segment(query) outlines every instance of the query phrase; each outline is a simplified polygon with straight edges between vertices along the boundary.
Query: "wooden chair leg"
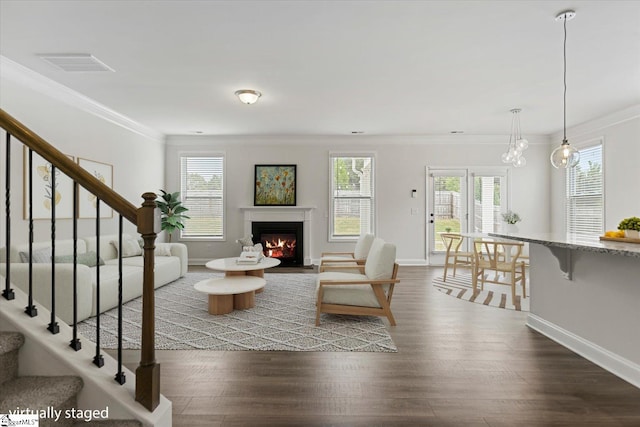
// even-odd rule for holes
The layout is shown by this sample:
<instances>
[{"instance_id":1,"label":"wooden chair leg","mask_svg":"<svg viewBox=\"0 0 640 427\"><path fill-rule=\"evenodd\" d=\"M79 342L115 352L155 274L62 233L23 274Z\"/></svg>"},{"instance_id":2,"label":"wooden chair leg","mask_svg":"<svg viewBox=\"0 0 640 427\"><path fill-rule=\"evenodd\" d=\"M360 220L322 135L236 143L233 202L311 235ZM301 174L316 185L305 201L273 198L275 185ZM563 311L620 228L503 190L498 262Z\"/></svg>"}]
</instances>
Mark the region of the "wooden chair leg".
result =
<instances>
[{"instance_id":1,"label":"wooden chair leg","mask_svg":"<svg viewBox=\"0 0 640 427\"><path fill-rule=\"evenodd\" d=\"M377 298L378 302L387 318L391 326L396 326L396 323L391 311L389 302L388 302L385 294L382 288L382 285L372 285L373 291Z\"/></svg>"},{"instance_id":2,"label":"wooden chair leg","mask_svg":"<svg viewBox=\"0 0 640 427\"><path fill-rule=\"evenodd\" d=\"M523 298L526 298L526 278L525 269L526 267L524 261L521 266L522 282L522 288Z\"/></svg>"},{"instance_id":3,"label":"wooden chair leg","mask_svg":"<svg viewBox=\"0 0 640 427\"><path fill-rule=\"evenodd\" d=\"M473 269L472 270L472 282L473 290L474 294L475 294L477 290L477 286L478 272L479 269L474 265Z\"/></svg>"},{"instance_id":4,"label":"wooden chair leg","mask_svg":"<svg viewBox=\"0 0 640 427\"><path fill-rule=\"evenodd\" d=\"M449 260L447 256L445 260L444 271L443 278L443 282L446 282L448 266L449 264Z\"/></svg>"},{"instance_id":5,"label":"wooden chair leg","mask_svg":"<svg viewBox=\"0 0 640 427\"><path fill-rule=\"evenodd\" d=\"M320 324L320 320L322 304L323 294L323 288L321 285L318 290L317 300L316 305L317 306L316 317L315 326L319 326Z\"/></svg>"}]
</instances>

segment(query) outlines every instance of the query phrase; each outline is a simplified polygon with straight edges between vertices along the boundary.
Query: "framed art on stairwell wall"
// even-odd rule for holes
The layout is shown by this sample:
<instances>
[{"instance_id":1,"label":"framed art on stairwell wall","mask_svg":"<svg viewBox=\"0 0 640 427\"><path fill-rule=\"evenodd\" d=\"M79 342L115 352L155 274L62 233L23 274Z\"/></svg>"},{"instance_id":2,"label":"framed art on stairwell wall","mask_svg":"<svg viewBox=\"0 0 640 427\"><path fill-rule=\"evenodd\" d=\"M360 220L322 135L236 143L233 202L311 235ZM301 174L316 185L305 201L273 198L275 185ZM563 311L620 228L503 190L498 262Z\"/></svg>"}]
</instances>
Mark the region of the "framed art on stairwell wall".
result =
<instances>
[{"instance_id":1,"label":"framed art on stairwell wall","mask_svg":"<svg viewBox=\"0 0 640 427\"><path fill-rule=\"evenodd\" d=\"M51 219L52 206L55 205L55 213L56 219L68 219L73 218L73 180L59 170L52 168L52 164L36 153L32 152L32 167L30 171L29 166L29 150L27 146L24 146L23 153L24 160L23 199L23 217L25 220L29 219L29 186L31 181L33 194L31 204L32 214L34 220L45 219ZM55 179L52 179L52 171L55 175ZM68 156L72 161L74 156Z\"/></svg>"},{"instance_id":2,"label":"framed art on stairwell wall","mask_svg":"<svg viewBox=\"0 0 640 427\"><path fill-rule=\"evenodd\" d=\"M99 162L83 158L77 158L78 165L86 170L110 188L113 188L113 166L110 164ZM78 218L96 218L96 213L97 197L85 189L80 186L78 201ZM104 203L100 203L100 218L111 218L113 215L113 209Z\"/></svg>"}]
</instances>

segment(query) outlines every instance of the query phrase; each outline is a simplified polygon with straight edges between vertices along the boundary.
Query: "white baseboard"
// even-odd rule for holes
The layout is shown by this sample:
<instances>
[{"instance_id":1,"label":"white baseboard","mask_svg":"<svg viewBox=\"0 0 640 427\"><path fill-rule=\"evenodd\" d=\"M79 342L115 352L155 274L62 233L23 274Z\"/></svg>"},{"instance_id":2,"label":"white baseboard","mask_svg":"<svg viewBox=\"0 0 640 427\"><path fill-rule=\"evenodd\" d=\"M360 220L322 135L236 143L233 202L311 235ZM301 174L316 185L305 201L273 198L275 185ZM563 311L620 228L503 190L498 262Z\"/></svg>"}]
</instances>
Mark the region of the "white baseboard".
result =
<instances>
[{"instance_id":1,"label":"white baseboard","mask_svg":"<svg viewBox=\"0 0 640 427\"><path fill-rule=\"evenodd\" d=\"M426 259L398 259L397 262L400 266L427 266L428 264Z\"/></svg>"},{"instance_id":2,"label":"white baseboard","mask_svg":"<svg viewBox=\"0 0 640 427\"><path fill-rule=\"evenodd\" d=\"M637 387L640 388L640 365L626 359L614 353L537 316L533 314L529 314L527 321L527 326L546 336L606 370Z\"/></svg>"}]
</instances>

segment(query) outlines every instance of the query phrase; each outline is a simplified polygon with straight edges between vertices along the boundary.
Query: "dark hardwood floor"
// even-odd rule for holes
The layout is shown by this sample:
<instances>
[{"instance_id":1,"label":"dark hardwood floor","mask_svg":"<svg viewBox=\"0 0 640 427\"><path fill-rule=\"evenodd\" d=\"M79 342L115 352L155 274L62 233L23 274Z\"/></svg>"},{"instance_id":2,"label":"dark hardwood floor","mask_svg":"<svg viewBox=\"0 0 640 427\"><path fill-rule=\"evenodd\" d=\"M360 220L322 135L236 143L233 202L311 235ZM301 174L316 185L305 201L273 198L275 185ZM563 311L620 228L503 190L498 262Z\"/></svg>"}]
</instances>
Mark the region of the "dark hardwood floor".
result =
<instances>
[{"instance_id":1,"label":"dark hardwood floor","mask_svg":"<svg viewBox=\"0 0 640 427\"><path fill-rule=\"evenodd\" d=\"M462 301L438 292L431 285L431 279L442 269L423 267L401 267L392 306L398 326L389 329L399 351L395 353L260 352L157 351L162 373L161 391L173 404L173 425L177 427L198 426L484 426L640 426L640 390L525 326L526 314ZM136 352L128 351L125 356L128 368L135 369L139 360Z\"/></svg>"}]
</instances>

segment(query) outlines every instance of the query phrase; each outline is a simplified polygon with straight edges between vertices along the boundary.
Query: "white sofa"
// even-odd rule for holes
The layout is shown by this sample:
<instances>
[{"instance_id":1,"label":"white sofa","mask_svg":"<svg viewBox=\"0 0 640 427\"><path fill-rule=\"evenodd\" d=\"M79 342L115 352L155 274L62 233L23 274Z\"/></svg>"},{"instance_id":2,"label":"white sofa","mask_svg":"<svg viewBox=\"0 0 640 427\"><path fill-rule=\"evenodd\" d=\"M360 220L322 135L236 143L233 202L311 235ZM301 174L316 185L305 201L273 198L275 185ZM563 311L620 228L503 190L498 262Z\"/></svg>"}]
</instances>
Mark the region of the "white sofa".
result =
<instances>
[{"instance_id":1,"label":"white sofa","mask_svg":"<svg viewBox=\"0 0 640 427\"><path fill-rule=\"evenodd\" d=\"M100 258L104 261L104 265L100 265L100 311L96 304L97 285L96 281L97 267L77 264L77 295L78 307L77 320L80 321L117 306L118 300L118 260L116 247L111 242L117 242L118 235L102 235L100 239ZM156 243L155 269L155 289L177 279L185 274L188 268L188 258L186 245L178 243ZM70 325L73 321L73 264L68 262L56 262L55 267L56 316ZM126 302L142 295L143 274L143 255L122 257L123 269L123 301ZM33 262L33 295L36 306L40 305L51 309L51 277L52 265L49 261L41 263ZM29 251L28 244L10 246L11 282L23 291L28 293L28 255ZM79 238L77 242L78 255L97 250L97 238L95 237ZM73 254L73 240L56 240L55 257ZM36 251L41 253L52 246L50 242L33 242L34 260ZM6 252L4 248L0 248L0 273L4 284ZM132 239L130 235L125 234L122 239Z\"/></svg>"}]
</instances>

